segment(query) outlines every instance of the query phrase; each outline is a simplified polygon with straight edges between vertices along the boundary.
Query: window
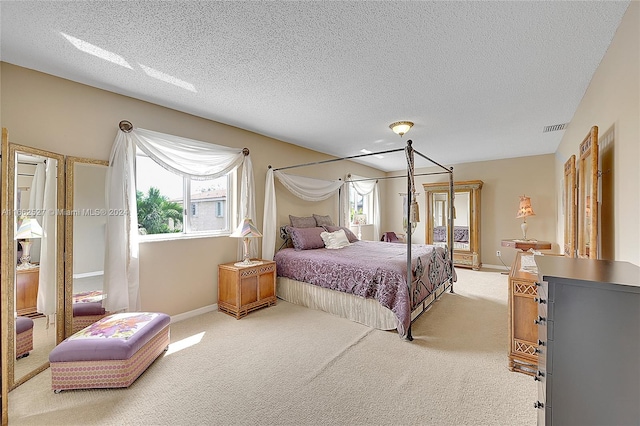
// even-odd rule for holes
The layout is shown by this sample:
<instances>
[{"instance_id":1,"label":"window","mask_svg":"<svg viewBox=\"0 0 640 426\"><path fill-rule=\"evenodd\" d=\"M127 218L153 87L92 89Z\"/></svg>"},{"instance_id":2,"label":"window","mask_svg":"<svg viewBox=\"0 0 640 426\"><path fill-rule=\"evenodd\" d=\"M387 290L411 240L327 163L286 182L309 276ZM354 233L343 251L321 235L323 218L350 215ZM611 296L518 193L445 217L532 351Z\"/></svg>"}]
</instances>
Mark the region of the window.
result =
<instances>
[{"instance_id":1,"label":"window","mask_svg":"<svg viewBox=\"0 0 640 426\"><path fill-rule=\"evenodd\" d=\"M180 235L201 233L214 234L222 234L230 231L230 207L233 203L227 201L233 196L229 192L235 172L231 172L227 175L213 180L194 180L169 172L139 150L136 156L136 184L138 215L138 226L141 235L163 234L166 238L167 234L176 234Z\"/></svg>"},{"instance_id":2,"label":"window","mask_svg":"<svg viewBox=\"0 0 640 426\"><path fill-rule=\"evenodd\" d=\"M373 193L368 194L363 196L363 195L358 194L352 184L350 184L349 193L350 218L350 223L356 223L356 215L364 215L365 223L372 223L371 219L373 216ZM358 178L354 176L354 180Z\"/></svg>"}]
</instances>

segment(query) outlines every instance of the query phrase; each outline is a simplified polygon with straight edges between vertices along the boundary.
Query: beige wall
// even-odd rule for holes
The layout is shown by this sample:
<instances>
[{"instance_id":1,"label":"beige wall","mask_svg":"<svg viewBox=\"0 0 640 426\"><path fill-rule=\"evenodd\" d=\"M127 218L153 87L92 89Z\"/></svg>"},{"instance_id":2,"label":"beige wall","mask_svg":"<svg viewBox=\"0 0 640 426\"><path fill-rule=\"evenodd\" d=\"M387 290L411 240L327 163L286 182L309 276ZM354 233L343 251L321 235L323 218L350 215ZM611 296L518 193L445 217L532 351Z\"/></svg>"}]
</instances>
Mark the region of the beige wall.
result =
<instances>
[{"instance_id":1,"label":"beige wall","mask_svg":"<svg viewBox=\"0 0 640 426\"><path fill-rule=\"evenodd\" d=\"M525 194L530 197L536 216L528 218L529 229L527 236L535 239L553 242L553 250L558 253L559 247L556 243L556 223L557 209L554 184L554 155L545 155L453 165L455 181L479 180L483 181L481 192L481 224L480 229L481 251L481 263L491 265L502 265L496 254L496 250L501 250L504 263L510 265L515 257L515 250L500 246L502 239L522 238L521 219L515 218L519 202L519 196ZM406 192L406 179L387 180L387 187L384 198L387 202L383 210L383 229L402 233L402 207L399 192ZM448 182L448 175L415 177L416 187L419 193L420 221L413 236L413 242L425 243L425 195L422 184L436 182ZM437 169L430 168L416 170L416 174L432 172Z\"/></svg>"},{"instance_id":2,"label":"beige wall","mask_svg":"<svg viewBox=\"0 0 640 426\"><path fill-rule=\"evenodd\" d=\"M499 248L507 265L516 253L500 247L500 239L520 237L520 221L515 218L519 194L530 195L537 215L528 221L530 237L554 242L555 252L562 242L562 213L558 207L560 203L562 164L576 149L591 125L599 125L601 134L613 129L615 149L615 258L640 264L640 236L638 216L640 195L638 166L640 161L638 39L638 3L633 1L612 43L564 136L557 154L454 165L455 180L483 180L481 224L482 263L499 265L495 252ZM328 156L229 126L59 78L7 64L0 63L1 126L8 128L10 141L66 155L108 160L119 120L126 119L138 127L233 147L249 147L252 155L256 185L257 224L261 228L265 174L269 163L275 167L324 160ZM217 302L217 264L236 260L237 241L224 237L143 243L140 249L141 297L143 309L161 311L174 315L210 305ZM278 197L278 223L286 223L288 213L301 216L313 213L337 215L337 200L331 199L319 204L305 203L288 193L276 182ZM382 230L401 232L401 204L398 192L407 192L404 179L393 179L381 182L383 213ZM364 176L380 176L379 171L354 163L337 162L289 171L294 174L325 178L339 178L350 172ZM421 194L421 211L424 216L424 195L421 184L437 180L418 177L416 183ZM416 231L416 242L424 241L424 222Z\"/></svg>"},{"instance_id":3,"label":"beige wall","mask_svg":"<svg viewBox=\"0 0 640 426\"><path fill-rule=\"evenodd\" d=\"M563 163L574 153L578 159L579 145L594 125L599 127L599 139L603 142L608 141L607 151L613 149L613 166L611 171L606 168L603 172L613 174L613 199L607 199L601 207L601 211L611 211L613 218L612 228L601 233L605 243L612 246L611 259L624 260L640 265L640 172L640 70L639 66L640 44L640 2L632 1L607 52L595 73L587 90L574 116L565 132L556 154L555 169L558 176L562 176ZM562 212L558 211L558 241L562 243L564 230ZM562 195L561 180L557 178L555 190L558 198ZM601 155L605 148L601 145L600 150Z\"/></svg>"},{"instance_id":4,"label":"beige wall","mask_svg":"<svg viewBox=\"0 0 640 426\"><path fill-rule=\"evenodd\" d=\"M322 154L236 128L152 104L1 62L1 126L7 128L10 142L38 148L65 155L108 160L119 122L125 118L138 127L232 147L247 147L251 150L256 186L257 225L261 228L264 200L264 188L267 166L279 167L306 162L318 161L331 158ZM217 264L236 260L238 240L226 237L142 243L140 247L140 285L142 309L160 311L175 315L217 303ZM337 200L328 200L322 204L309 205L292 196L277 183L279 223L285 224L289 214L301 215L332 213L337 219ZM349 171L365 176L379 176L379 171L350 162L337 162L293 171L290 173L323 178L341 178Z\"/></svg>"}]
</instances>

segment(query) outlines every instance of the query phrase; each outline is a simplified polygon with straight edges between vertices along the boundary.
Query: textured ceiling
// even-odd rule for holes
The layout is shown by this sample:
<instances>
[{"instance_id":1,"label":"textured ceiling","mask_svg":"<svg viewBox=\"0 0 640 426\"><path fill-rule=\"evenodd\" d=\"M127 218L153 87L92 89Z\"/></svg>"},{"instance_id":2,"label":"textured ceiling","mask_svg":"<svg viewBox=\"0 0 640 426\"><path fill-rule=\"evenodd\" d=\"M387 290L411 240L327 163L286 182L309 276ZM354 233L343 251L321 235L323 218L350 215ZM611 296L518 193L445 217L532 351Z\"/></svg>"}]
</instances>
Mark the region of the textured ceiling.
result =
<instances>
[{"instance_id":1,"label":"textured ceiling","mask_svg":"<svg viewBox=\"0 0 640 426\"><path fill-rule=\"evenodd\" d=\"M1 60L200 116L337 156L359 155L361 148L376 152L404 147L404 140L411 139L416 149L444 165L555 152L564 131L543 133L543 127L570 121L630 2L626 1L567 1L369 2L195 2L92 1L88 2L0 1ZM403 155L388 155L384 158L368 157L362 161L384 171L404 169ZM387 125L397 120L411 120L416 124L403 139L391 132ZM418 167L428 164L417 160Z\"/></svg>"}]
</instances>

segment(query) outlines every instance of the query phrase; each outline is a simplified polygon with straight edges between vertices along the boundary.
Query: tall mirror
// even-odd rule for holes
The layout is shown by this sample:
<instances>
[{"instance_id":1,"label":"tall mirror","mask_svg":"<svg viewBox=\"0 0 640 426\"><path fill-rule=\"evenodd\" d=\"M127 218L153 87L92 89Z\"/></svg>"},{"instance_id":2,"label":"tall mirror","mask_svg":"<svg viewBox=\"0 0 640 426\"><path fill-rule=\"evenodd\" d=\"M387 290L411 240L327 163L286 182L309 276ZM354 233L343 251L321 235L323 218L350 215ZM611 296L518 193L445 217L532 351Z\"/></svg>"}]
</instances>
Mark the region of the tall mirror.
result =
<instances>
[{"instance_id":1,"label":"tall mirror","mask_svg":"<svg viewBox=\"0 0 640 426\"><path fill-rule=\"evenodd\" d=\"M62 155L25 146L9 143L7 187L11 214L6 232L8 240L3 244L7 249L7 285L8 377L10 387L14 388L48 367L48 354L64 337L63 236L64 180L64 160Z\"/></svg>"},{"instance_id":2,"label":"tall mirror","mask_svg":"<svg viewBox=\"0 0 640 426\"><path fill-rule=\"evenodd\" d=\"M452 244L454 251L454 265L478 270L481 266L480 255L480 191L484 182L477 180L454 183L454 198L453 241L449 241L448 219L450 202L449 197L449 184L442 183L428 184L423 184L426 200L426 215L427 219L425 240L427 244L431 244L450 247Z\"/></svg>"},{"instance_id":3,"label":"tall mirror","mask_svg":"<svg viewBox=\"0 0 640 426\"><path fill-rule=\"evenodd\" d=\"M564 255L568 257L575 257L576 235L576 174L575 155L572 155L567 161L564 166L563 198L564 216Z\"/></svg>"},{"instance_id":4,"label":"tall mirror","mask_svg":"<svg viewBox=\"0 0 640 426\"><path fill-rule=\"evenodd\" d=\"M598 154L598 126L593 126L589 133L580 145L579 150L580 154L578 170L578 216L577 249L578 257L596 259L598 258Z\"/></svg>"},{"instance_id":5,"label":"tall mirror","mask_svg":"<svg viewBox=\"0 0 640 426\"><path fill-rule=\"evenodd\" d=\"M106 313L102 307L105 243L106 212L105 185L108 162L78 157L66 157L66 200L65 205L67 211L65 229L65 285L66 305L72 308L66 310L65 318L67 335L70 335L103 317Z\"/></svg>"}]
</instances>

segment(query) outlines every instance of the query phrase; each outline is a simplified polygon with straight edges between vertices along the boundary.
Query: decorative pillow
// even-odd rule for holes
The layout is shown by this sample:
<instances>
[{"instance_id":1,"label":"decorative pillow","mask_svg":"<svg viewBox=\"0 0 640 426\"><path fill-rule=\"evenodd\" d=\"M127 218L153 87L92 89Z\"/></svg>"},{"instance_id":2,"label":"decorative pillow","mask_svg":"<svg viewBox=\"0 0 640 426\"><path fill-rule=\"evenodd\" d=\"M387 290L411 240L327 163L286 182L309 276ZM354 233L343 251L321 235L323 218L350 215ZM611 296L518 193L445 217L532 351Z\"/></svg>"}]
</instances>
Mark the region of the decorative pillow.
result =
<instances>
[{"instance_id":1,"label":"decorative pillow","mask_svg":"<svg viewBox=\"0 0 640 426\"><path fill-rule=\"evenodd\" d=\"M334 224L330 216L328 215L325 216L313 214L313 216L316 222L316 226L325 226L325 225L329 226L333 226Z\"/></svg>"},{"instance_id":2,"label":"decorative pillow","mask_svg":"<svg viewBox=\"0 0 640 426\"><path fill-rule=\"evenodd\" d=\"M309 217L298 217L290 215L289 214L290 223L291 227L298 228L312 228L317 226L315 218L313 216Z\"/></svg>"},{"instance_id":3,"label":"decorative pillow","mask_svg":"<svg viewBox=\"0 0 640 426\"><path fill-rule=\"evenodd\" d=\"M349 241L343 229L340 229L334 232L322 232L321 235L327 249L339 249L344 247L350 245Z\"/></svg>"},{"instance_id":4,"label":"decorative pillow","mask_svg":"<svg viewBox=\"0 0 640 426\"><path fill-rule=\"evenodd\" d=\"M288 230L290 236L295 250L302 250L323 248L325 244L320 234L326 230L322 227L304 228L289 227Z\"/></svg>"},{"instance_id":5,"label":"decorative pillow","mask_svg":"<svg viewBox=\"0 0 640 426\"><path fill-rule=\"evenodd\" d=\"M359 241L356 235L349 229L345 227L335 226L324 226L324 229L328 232L334 232L340 229L344 230L349 242L352 243Z\"/></svg>"}]
</instances>

